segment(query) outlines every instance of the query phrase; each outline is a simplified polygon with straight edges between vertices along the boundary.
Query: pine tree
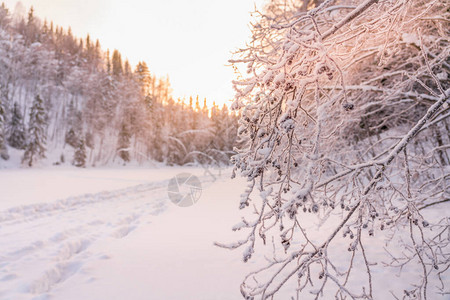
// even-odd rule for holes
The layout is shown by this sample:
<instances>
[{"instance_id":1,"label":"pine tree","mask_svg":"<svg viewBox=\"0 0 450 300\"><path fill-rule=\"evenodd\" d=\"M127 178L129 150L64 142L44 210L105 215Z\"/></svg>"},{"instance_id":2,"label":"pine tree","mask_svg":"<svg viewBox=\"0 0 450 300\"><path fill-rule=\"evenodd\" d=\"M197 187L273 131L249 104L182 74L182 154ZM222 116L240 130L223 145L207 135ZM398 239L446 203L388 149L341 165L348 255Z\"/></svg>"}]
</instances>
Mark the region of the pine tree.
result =
<instances>
[{"instance_id":1,"label":"pine tree","mask_svg":"<svg viewBox=\"0 0 450 300\"><path fill-rule=\"evenodd\" d=\"M208 115L209 113L206 101L206 98L204 98L204 101L202 109L202 114L204 118L208 118Z\"/></svg>"},{"instance_id":2,"label":"pine tree","mask_svg":"<svg viewBox=\"0 0 450 300\"><path fill-rule=\"evenodd\" d=\"M9 157L6 146L4 125L5 123L5 110L3 106L2 100L0 98L0 157L5 160L9 159Z\"/></svg>"},{"instance_id":3,"label":"pine tree","mask_svg":"<svg viewBox=\"0 0 450 300\"><path fill-rule=\"evenodd\" d=\"M11 21L11 17L9 11L6 7L4 3L2 3L0 7L0 27L4 29L5 29L10 25Z\"/></svg>"},{"instance_id":4,"label":"pine tree","mask_svg":"<svg viewBox=\"0 0 450 300\"><path fill-rule=\"evenodd\" d=\"M130 144L131 135L129 131L128 127L124 122L119 133L119 137L117 151L119 152L119 156L123 159L124 162L129 162L130 160L129 150Z\"/></svg>"},{"instance_id":5,"label":"pine tree","mask_svg":"<svg viewBox=\"0 0 450 300\"><path fill-rule=\"evenodd\" d=\"M14 103L11 120L9 125L8 132L8 142L11 147L18 149L25 149L26 143L26 135L25 128L20 106L18 103Z\"/></svg>"},{"instance_id":6,"label":"pine tree","mask_svg":"<svg viewBox=\"0 0 450 300\"><path fill-rule=\"evenodd\" d=\"M31 109L30 116L28 132L29 140L26 150L23 157L22 162L28 164L30 167L39 159L45 158L46 144L46 115L42 100L38 94L34 99L33 105Z\"/></svg>"},{"instance_id":7,"label":"pine tree","mask_svg":"<svg viewBox=\"0 0 450 300\"><path fill-rule=\"evenodd\" d=\"M146 97L149 95L151 86L151 78L149 70L147 65L144 60L143 62L139 62L136 68L135 73L136 75L141 88L142 94L142 95Z\"/></svg>"},{"instance_id":8,"label":"pine tree","mask_svg":"<svg viewBox=\"0 0 450 300\"><path fill-rule=\"evenodd\" d=\"M85 136L85 143L87 147L93 149L94 147L94 137L92 133L93 132L87 132Z\"/></svg>"},{"instance_id":9,"label":"pine tree","mask_svg":"<svg viewBox=\"0 0 450 300\"><path fill-rule=\"evenodd\" d=\"M111 66L110 53L108 48L105 55L106 64L106 68L107 74L111 74Z\"/></svg>"},{"instance_id":10,"label":"pine tree","mask_svg":"<svg viewBox=\"0 0 450 300\"><path fill-rule=\"evenodd\" d=\"M37 24L38 21L34 15L34 9L35 8L31 7L28 13L27 24L26 22L25 33L25 39L27 44L31 44L39 40L39 31L40 31Z\"/></svg>"},{"instance_id":11,"label":"pine tree","mask_svg":"<svg viewBox=\"0 0 450 300\"><path fill-rule=\"evenodd\" d=\"M82 112L76 110L74 106L73 102L71 102L68 109L67 114L69 129L66 133L65 136L65 143L73 147L73 148L77 148L79 144L79 139L81 138L83 130L83 123Z\"/></svg>"},{"instance_id":12,"label":"pine tree","mask_svg":"<svg viewBox=\"0 0 450 300\"><path fill-rule=\"evenodd\" d=\"M73 129L74 128L70 128L67 132L65 136L65 143L75 148L78 146L79 142L78 138Z\"/></svg>"},{"instance_id":13,"label":"pine tree","mask_svg":"<svg viewBox=\"0 0 450 300\"><path fill-rule=\"evenodd\" d=\"M124 67L123 66L124 72L126 77L130 77L132 73L131 66L128 60L125 60Z\"/></svg>"},{"instance_id":14,"label":"pine tree","mask_svg":"<svg viewBox=\"0 0 450 300\"><path fill-rule=\"evenodd\" d=\"M85 167L86 165L86 150L84 138L80 138L78 145L75 151L74 157L73 164L74 165L78 167Z\"/></svg>"},{"instance_id":15,"label":"pine tree","mask_svg":"<svg viewBox=\"0 0 450 300\"><path fill-rule=\"evenodd\" d=\"M123 68L121 54L116 50L113 51L112 60L112 71L113 75L118 76L123 74Z\"/></svg>"}]
</instances>

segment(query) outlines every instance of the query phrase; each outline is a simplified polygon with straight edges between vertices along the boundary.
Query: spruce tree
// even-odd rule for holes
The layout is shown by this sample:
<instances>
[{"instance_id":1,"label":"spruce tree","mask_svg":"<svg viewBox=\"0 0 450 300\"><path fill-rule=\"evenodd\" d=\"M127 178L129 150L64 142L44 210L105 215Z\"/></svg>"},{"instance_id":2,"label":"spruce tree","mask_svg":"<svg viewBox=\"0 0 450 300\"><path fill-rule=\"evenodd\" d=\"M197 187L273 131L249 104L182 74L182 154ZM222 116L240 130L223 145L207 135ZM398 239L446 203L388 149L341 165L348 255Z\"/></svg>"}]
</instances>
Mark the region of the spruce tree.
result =
<instances>
[{"instance_id":1,"label":"spruce tree","mask_svg":"<svg viewBox=\"0 0 450 300\"><path fill-rule=\"evenodd\" d=\"M4 127L5 121L5 111L1 98L0 99L0 157L5 160L9 159L9 156L7 150L5 138L5 129L4 131L5 125Z\"/></svg>"},{"instance_id":2,"label":"spruce tree","mask_svg":"<svg viewBox=\"0 0 450 300\"><path fill-rule=\"evenodd\" d=\"M78 145L75 151L74 157L73 164L74 165L78 167L85 167L86 165L86 150L84 138L80 138Z\"/></svg>"},{"instance_id":3,"label":"spruce tree","mask_svg":"<svg viewBox=\"0 0 450 300\"><path fill-rule=\"evenodd\" d=\"M110 54L109 49L107 49L105 58L106 62L106 68L107 74L111 74L111 65Z\"/></svg>"},{"instance_id":4,"label":"spruce tree","mask_svg":"<svg viewBox=\"0 0 450 300\"><path fill-rule=\"evenodd\" d=\"M3 2L0 7L0 27L5 29L10 26L11 21L11 17L8 9L4 3L5 2Z\"/></svg>"},{"instance_id":5,"label":"spruce tree","mask_svg":"<svg viewBox=\"0 0 450 300\"><path fill-rule=\"evenodd\" d=\"M124 122L119 133L118 147L117 149L119 153L119 155L124 161L125 162L129 162L130 160L129 150L130 144L131 135L129 131L128 127Z\"/></svg>"},{"instance_id":6,"label":"spruce tree","mask_svg":"<svg viewBox=\"0 0 450 300\"><path fill-rule=\"evenodd\" d=\"M11 120L9 124L8 135L8 142L11 147L18 149L25 149L26 143L26 135L23 117L21 113L20 105L18 103L14 103Z\"/></svg>"},{"instance_id":7,"label":"spruce tree","mask_svg":"<svg viewBox=\"0 0 450 300\"><path fill-rule=\"evenodd\" d=\"M150 94L151 90L151 83L152 79L147 65L144 61L138 63L135 73L139 84L141 88L142 96L146 97L146 101L149 105L150 104L148 100L152 99L151 98L149 94Z\"/></svg>"},{"instance_id":8,"label":"spruce tree","mask_svg":"<svg viewBox=\"0 0 450 300\"><path fill-rule=\"evenodd\" d=\"M87 132L85 135L85 145L89 148L93 149L94 147L94 137L92 133L93 132Z\"/></svg>"},{"instance_id":9,"label":"spruce tree","mask_svg":"<svg viewBox=\"0 0 450 300\"><path fill-rule=\"evenodd\" d=\"M112 71L113 75L118 76L122 75L123 73L123 68L121 54L116 50L113 51L112 60Z\"/></svg>"},{"instance_id":10,"label":"spruce tree","mask_svg":"<svg viewBox=\"0 0 450 300\"><path fill-rule=\"evenodd\" d=\"M45 128L46 124L46 115L42 100L38 94L33 103L30 113L30 118L29 123L28 134L29 140L23 157L22 162L28 164L30 167L39 159L45 158L46 144L46 132Z\"/></svg>"},{"instance_id":11,"label":"spruce tree","mask_svg":"<svg viewBox=\"0 0 450 300\"><path fill-rule=\"evenodd\" d=\"M79 141L82 136L83 128L83 123L82 112L77 110L74 105L73 101L71 101L68 108L67 112L67 116L69 128L65 135L65 143L73 147L73 148L77 148L79 144Z\"/></svg>"},{"instance_id":12,"label":"spruce tree","mask_svg":"<svg viewBox=\"0 0 450 300\"><path fill-rule=\"evenodd\" d=\"M68 132L66 133L65 138L65 143L75 148L78 146L79 142L79 140L73 129L74 128L70 128Z\"/></svg>"}]
</instances>

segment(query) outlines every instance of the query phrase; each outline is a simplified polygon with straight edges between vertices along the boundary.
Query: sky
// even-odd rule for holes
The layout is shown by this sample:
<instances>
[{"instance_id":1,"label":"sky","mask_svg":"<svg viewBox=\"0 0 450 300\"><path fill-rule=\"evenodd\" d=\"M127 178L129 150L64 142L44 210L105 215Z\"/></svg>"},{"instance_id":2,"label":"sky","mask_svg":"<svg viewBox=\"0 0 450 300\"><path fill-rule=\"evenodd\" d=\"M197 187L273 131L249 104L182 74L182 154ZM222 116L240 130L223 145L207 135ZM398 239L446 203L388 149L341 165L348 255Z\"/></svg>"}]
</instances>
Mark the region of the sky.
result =
<instances>
[{"instance_id":1,"label":"sky","mask_svg":"<svg viewBox=\"0 0 450 300\"><path fill-rule=\"evenodd\" d=\"M36 16L42 19L50 20L66 29L70 26L77 37L84 37L89 33L92 39L99 39L103 49L117 49L134 66L140 61L146 61L151 72L159 76L169 75L174 97L186 97L199 95L201 99L206 97L209 104L214 101L219 104L228 103L234 96L231 82L235 77L232 68L226 66L233 50L244 46L250 36L249 22L253 19L250 14L255 7L260 7L265 0L99 0L20 0L28 12L30 5L34 7ZM13 12L18 0L3 0L9 9Z\"/></svg>"}]
</instances>

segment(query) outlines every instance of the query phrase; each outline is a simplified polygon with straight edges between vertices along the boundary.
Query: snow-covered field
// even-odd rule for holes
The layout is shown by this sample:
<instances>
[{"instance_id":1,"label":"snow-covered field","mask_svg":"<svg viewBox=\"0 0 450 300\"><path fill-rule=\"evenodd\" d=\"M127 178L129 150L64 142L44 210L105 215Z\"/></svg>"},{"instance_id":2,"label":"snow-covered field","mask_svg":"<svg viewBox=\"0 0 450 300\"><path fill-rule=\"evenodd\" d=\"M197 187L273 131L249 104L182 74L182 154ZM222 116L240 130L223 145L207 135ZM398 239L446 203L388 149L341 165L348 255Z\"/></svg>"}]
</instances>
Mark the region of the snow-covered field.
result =
<instances>
[{"instance_id":1,"label":"snow-covered field","mask_svg":"<svg viewBox=\"0 0 450 300\"><path fill-rule=\"evenodd\" d=\"M233 181L233 189L230 188L229 172L225 171L215 180L202 169L184 168L138 169L46 169L0 170L0 177L0 299L240 299L239 284L249 267L241 263L241 253L237 251L233 253L213 246L215 240L236 238L229 229L238 219L236 215L237 198L244 185L242 181ZM177 207L168 200L167 191L168 179L181 172L188 172L198 175L203 185L203 192L199 201L194 206L186 208Z\"/></svg>"},{"instance_id":2,"label":"snow-covered field","mask_svg":"<svg viewBox=\"0 0 450 300\"><path fill-rule=\"evenodd\" d=\"M230 180L230 170L214 171L215 179L200 168L129 168L81 169L48 167L41 169L0 170L0 299L16 300L27 299L203 299L242 299L238 288L245 275L263 265L263 252L255 253L255 257L246 264L242 263L242 249L231 251L213 246L214 241L232 242L242 237L245 232L232 232L230 227L239 222L238 199L246 184L244 179ZM180 208L169 201L166 187L171 177L183 172L193 173L201 179L203 190L200 200L192 207ZM375 299L391 299L390 290L401 290L406 282L392 282L387 269L379 265L373 267L374 277ZM363 284L366 276L363 269L353 286ZM283 291L275 299L291 299ZM317 227L318 222L305 214L305 218L311 218L311 227ZM373 241L382 247L382 241ZM336 243L349 243L342 240ZM377 251L375 246L370 252ZM340 246L346 250L346 244Z\"/></svg>"}]
</instances>

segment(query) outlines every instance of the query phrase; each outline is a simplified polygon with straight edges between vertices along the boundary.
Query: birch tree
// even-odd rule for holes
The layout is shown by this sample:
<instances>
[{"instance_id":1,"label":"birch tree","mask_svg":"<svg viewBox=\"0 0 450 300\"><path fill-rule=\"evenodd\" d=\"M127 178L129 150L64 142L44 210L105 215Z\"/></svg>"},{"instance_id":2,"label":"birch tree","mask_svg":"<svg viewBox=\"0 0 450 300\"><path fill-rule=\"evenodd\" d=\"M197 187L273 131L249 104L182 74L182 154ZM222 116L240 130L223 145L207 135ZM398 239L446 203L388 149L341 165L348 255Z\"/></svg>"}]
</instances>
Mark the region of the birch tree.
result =
<instances>
[{"instance_id":1,"label":"birch tree","mask_svg":"<svg viewBox=\"0 0 450 300\"><path fill-rule=\"evenodd\" d=\"M383 277L395 273L396 288L389 292L395 298L433 299L448 294L449 244L449 216L445 213L450 198L449 149L450 145L449 126L450 62L448 1L394 0L337 1L329 0L314 3L274 0L255 13L256 19L252 24L252 37L247 46L238 51L231 62L237 71L246 72L233 82L237 95L232 108L241 112L239 136L244 145L234 157L235 171L248 179L248 186L242 195L239 206L254 213L252 219L244 219L232 229L246 231L246 238L231 244L216 243L225 248L244 248L243 260L247 262L266 248L274 249L272 257L266 256L267 264L248 275L241 284L241 292L245 299L270 299L286 286L296 286L292 290L293 298L379 299L380 291L376 284L380 274L375 271L384 266ZM363 278L365 285L350 284ZM379 249L384 256L375 255Z\"/></svg>"}]
</instances>

